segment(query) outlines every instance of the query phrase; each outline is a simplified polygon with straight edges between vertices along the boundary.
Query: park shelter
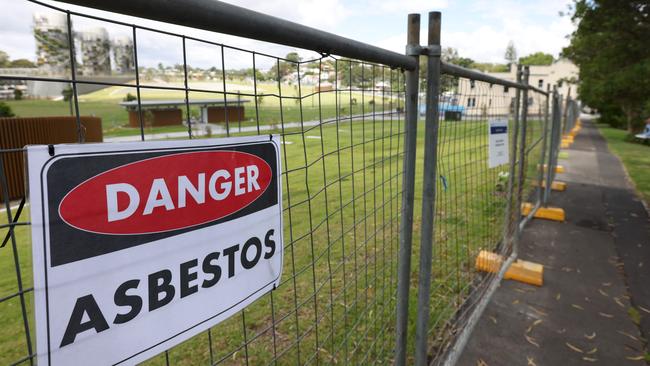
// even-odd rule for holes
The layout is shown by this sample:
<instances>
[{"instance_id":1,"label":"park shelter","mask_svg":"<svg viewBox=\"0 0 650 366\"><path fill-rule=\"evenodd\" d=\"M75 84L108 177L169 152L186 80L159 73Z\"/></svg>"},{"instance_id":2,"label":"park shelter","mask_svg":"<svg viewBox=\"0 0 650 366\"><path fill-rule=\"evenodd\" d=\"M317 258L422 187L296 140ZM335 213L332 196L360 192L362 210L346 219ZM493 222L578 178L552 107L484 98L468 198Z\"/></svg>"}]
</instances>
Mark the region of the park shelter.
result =
<instances>
[{"instance_id":1,"label":"park shelter","mask_svg":"<svg viewBox=\"0 0 650 366\"><path fill-rule=\"evenodd\" d=\"M188 102L179 98L179 100L142 100L138 105L138 101L128 101L120 103L121 106L125 107L129 114L129 126L134 127L140 127L140 122L138 108L140 104L143 112L144 123L153 127L158 126L181 125L183 122L185 112L181 109L186 105L199 107L200 111L200 123L240 122L245 119L244 103L248 103L248 100L240 99L232 100L214 99L191 100Z\"/></svg>"}]
</instances>

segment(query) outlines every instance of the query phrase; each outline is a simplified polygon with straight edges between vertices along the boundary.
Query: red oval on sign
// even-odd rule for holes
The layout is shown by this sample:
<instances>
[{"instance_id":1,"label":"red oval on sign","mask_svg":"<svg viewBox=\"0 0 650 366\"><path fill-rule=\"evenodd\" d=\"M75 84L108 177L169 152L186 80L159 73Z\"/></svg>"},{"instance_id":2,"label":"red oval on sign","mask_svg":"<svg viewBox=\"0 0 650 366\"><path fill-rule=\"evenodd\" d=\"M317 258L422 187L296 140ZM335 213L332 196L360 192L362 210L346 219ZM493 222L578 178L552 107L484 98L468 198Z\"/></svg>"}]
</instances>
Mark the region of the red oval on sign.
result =
<instances>
[{"instance_id":1,"label":"red oval on sign","mask_svg":"<svg viewBox=\"0 0 650 366\"><path fill-rule=\"evenodd\" d=\"M232 214L248 206L263 194L271 182L272 174L270 166L258 156L236 151L204 151L173 154L139 161L115 168L95 176L78 185L65 196L59 206L59 215L68 224L79 229L95 233L125 235L157 233L186 228L214 221Z\"/></svg>"}]
</instances>

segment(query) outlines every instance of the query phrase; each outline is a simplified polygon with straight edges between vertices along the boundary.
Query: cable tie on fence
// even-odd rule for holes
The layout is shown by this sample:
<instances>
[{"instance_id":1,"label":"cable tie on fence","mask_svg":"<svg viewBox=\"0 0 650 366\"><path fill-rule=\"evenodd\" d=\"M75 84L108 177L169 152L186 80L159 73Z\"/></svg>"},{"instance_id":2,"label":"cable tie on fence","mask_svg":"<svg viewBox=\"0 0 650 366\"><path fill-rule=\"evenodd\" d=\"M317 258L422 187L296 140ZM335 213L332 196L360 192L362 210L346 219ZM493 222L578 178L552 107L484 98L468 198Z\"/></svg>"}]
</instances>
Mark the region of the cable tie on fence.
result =
<instances>
[{"instance_id":1,"label":"cable tie on fence","mask_svg":"<svg viewBox=\"0 0 650 366\"><path fill-rule=\"evenodd\" d=\"M444 175L440 175L440 178L443 186L443 190L446 191L447 191L448 188L447 179Z\"/></svg>"}]
</instances>

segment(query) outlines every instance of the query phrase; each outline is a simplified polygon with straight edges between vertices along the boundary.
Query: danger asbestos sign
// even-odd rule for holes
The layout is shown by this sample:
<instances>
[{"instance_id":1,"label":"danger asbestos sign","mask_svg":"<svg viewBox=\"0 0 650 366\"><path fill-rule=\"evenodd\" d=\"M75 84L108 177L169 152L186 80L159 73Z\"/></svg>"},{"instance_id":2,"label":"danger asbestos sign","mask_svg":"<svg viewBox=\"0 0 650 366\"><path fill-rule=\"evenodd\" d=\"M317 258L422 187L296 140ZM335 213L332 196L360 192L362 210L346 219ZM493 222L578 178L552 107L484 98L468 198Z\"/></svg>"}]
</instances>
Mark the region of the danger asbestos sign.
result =
<instances>
[{"instance_id":1,"label":"danger asbestos sign","mask_svg":"<svg viewBox=\"0 0 650 366\"><path fill-rule=\"evenodd\" d=\"M134 364L153 356L217 324L243 308L279 284L283 260L283 250L279 139L267 136L258 137L138 143L34 146L27 149L34 269L34 286L38 365L101 364Z\"/></svg>"}]
</instances>

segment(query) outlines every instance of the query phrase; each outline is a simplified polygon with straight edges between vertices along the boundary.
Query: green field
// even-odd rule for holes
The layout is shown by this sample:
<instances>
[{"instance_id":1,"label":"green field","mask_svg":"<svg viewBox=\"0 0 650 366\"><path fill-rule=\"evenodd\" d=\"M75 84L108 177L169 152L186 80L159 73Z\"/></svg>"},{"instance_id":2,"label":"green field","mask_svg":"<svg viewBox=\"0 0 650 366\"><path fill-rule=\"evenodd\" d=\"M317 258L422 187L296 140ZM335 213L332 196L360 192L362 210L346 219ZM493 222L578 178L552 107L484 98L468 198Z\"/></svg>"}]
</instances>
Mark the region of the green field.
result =
<instances>
[{"instance_id":1,"label":"green field","mask_svg":"<svg viewBox=\"0 0 650 366\"><path fill-rule=\"evenodd\" d=\"M287 122L296 122L336 118L337 102L340 106L338 110L340 117L351 114L368 113L372 111L391 110L398 106L391 103L391 97L387 94L338 91L338 102L334 92L326 92L316 93L313 86L303 88L299 91L295 85L282 85L282 91L278 90L277 83L259 83L256 91L262 97L257 99L247 95L228 95L227 100L248 100L245 104L245 120L229 122L230 127L244 127L249 126L278 124L282 121ZM141 129L128 127L128 112L119 104L129 94L134 96L138 93L135 88L113 86L91 93L79 96L79 114L101 117L105 137L139 135ZM6 101L18 117L62 116L71 115L70 103L64 101L42 100ZM177 90L142 89L141 94L142 100L185 100L185 92ZM210 99L223 100L224 94L219 90L214 92L189 92L189 100ZM188 128L181 125L165 127L146 127L145 133L178 132L184 131ZM227 91L231 93L253 94L255 91L251 85L239 84L228 84ZM191 106L190 114L193 119L198 119L200 112L198 107ZM190 86L199 89L208 89L215 86L196 83ZM187 112L182 106L184 120ZM175 88L182 85L170 84ZM393 95L393 101L398 100ZM297 98L298 94L304 97Z\"/></svg>"},{"instance_id":2,"label":"green field","mask_svg":"<svg viewBox=\"0 0 650 366\"><path fill-rule=\"evenodd\" d=\"M316 363L390 364L392 360L399 219L401 200L403 145L403 121L391 121L386 117L359 121L324 124L303 133L296 129L286 131L283 140L283 196L285 232L285 264L281 285L242 312L204 333L147 362L154 365L165 364L167 356L171 364L206 364L222 360L227 364L246 365L246 354L250 365L265 364L276 358L278 364ZM448 330L455 311L472 289L471 284L477 279L473 262L479 249L493 249L503 233L506 194L499 173L507 172L507 166L487 169L487 138L485 120L443 123L440 130L438 170L438 185L431 311L432 344ZM15 297L0 303L0 364L12 363L27 355L19 298ZM410 296L410 336L414 338L421 197L424 122L419 122L418 137L412 282ZM14 294L17 288L11 245L0 250L0 298ZM19 226L16 231L19 258L25 288L31 287L31 264L28 226ZM527 170L537 162L533 156L537 148L531 152ZM32 314L30 291L27 306ZM7 223L3 213L0 223Z\"/></svg>"},{"instance_id":3,"label":"green field","mask_svg":"<svg viewBox=\"0 0 650 366\"><path fill-rule=\"evenodd\" d=\"M650 203L650 146L635 142L631 142L627 139L628 135L627 131L613 128L605 124L598 124L598 128L607 141L608 146L611 151L621 159L637 190L645 201Z\"/></svg>"}]
</instances>

